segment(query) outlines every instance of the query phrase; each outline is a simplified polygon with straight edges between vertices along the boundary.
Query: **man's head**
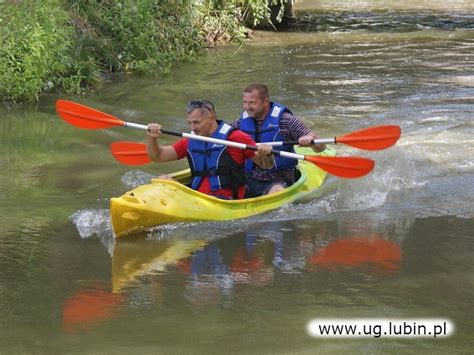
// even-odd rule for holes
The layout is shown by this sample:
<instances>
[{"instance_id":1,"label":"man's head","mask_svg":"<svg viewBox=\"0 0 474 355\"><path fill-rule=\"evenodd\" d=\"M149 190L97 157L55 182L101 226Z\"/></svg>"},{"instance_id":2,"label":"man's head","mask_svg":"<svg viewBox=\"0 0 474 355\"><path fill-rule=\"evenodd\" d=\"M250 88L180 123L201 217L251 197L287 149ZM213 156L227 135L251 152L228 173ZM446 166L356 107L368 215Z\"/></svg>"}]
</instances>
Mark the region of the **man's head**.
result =
<instances>
[{"instance_id":1,"label":"man's head","mask_svg":"<svg viewBox=\"0 0 474 355\"><path fill-rule=\"evenodd\" d=\"M211 136L217 128L216 113L213 103L207 100L197 100L195 101L189 101L187 108L187 121L191 129L195 134L200 135L207 136Z\"/></svg>"},{"instance_id":2,"label":"man's head","mask_svg":"<svg viewBox=\"0 0 474 355\"><path fill-rule=\"evenodd\" d=\"M244 110L252 117L258 120L264 119L266 115L270 108L270 103L268 87L262 84L255 83L249 85L244 89L243 96L243 100Z\"/></svg>"}]
</instances>

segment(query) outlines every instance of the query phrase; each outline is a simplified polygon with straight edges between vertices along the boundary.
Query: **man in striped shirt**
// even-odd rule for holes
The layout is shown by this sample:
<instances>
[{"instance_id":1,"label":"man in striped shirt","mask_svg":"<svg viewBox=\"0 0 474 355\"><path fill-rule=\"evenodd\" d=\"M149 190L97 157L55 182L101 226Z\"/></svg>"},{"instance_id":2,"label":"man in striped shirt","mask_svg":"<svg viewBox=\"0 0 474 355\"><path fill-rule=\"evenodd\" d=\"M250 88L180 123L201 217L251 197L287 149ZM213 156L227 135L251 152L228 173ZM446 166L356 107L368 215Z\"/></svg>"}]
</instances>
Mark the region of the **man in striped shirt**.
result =
<instances>
[{"instance_id":1,"label":"man in striped shirt","mask_svg":"<svg viewBox=\"0 0 474 355\"><path fill-rule=\"evenodd\" d=\"M312 144L312 140L317 138L316 134L310 131L302 121L298 118L286 107L276 102L270 101L268 87L262 84L255 83L245 87L243 95L243 105L244 111L241 117L232 123L233 127L241 130L250 135L256 142L287 141L298 141L300 146L307 147L312 147L315 152L322 152L325 148L325 144ZM298 161L287 158L275 157L273 169L263 169L249 162L246 166L248 172L246 197L253 197L277 192L289 186L295 182L295 167ZM285 145L281 150L293 151L293 146Z\"/></svg>"}]
</instances>

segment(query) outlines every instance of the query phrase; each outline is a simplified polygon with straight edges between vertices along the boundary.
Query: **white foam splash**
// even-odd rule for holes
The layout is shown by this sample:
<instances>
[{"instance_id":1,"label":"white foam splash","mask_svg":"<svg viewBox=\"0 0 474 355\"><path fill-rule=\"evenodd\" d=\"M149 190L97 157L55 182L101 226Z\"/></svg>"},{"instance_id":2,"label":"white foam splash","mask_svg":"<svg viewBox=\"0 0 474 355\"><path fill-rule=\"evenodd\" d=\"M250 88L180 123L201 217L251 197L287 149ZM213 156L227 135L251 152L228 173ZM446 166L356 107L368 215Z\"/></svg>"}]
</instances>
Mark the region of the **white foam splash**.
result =
<instances>
[{"instance_id":1,"label":"white foam splash","mask_svg":"<svg viewBox=\"0 0 474 355\"><path fill-rule=\"evenodd\" d=\"M417 186L416 177L416 170L414 164L401 149L393 148L384 152L380 152L372 158L376 161L376 166L374 170L371 174L360 179L352 180L340 180L337 193L334 202L331 206L331 211L357 211L370 209L384 205L389 196L392 192Z\"/></svg>"},{"instance_id":2,"label":"white foam splash","mask_svg":"<svg viewBox=\"0 0 474 355\"><path fill-rule=\"evenodd\" d=\"M93 209L87 209L85 210L80 210L71 215L69 218L75 225L81 238L86 239L96 236L108 249L110 255L112 255L113 247L115 241L110 221L109 210L107 209L101 209L97 210Z\"/></svg>"},{"instance_id":3,"label":"white foam splash","mask_svg":"<svg viewBox=\"0 0 474 355\"><path fill-rule=\"evenodd\" d=\"M123 175L121 179L122 183L128 187L133 188L137 187L137 186L150 183L151 179L155 177L154 175L138 170L132 170L127 172Z\"/></svg>"}]
</instances>

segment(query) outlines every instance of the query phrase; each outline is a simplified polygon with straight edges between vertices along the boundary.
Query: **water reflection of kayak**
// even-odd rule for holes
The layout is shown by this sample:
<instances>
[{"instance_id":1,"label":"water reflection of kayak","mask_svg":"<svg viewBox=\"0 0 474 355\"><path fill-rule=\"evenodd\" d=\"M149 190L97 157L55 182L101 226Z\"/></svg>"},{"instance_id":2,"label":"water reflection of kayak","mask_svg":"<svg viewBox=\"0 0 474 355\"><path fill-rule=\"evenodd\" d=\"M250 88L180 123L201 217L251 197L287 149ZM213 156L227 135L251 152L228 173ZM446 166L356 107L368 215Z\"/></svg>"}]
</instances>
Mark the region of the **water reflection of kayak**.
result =
<instances>
[{"instance_id":1,"label":"water reflection of kayak","mask_svg":"<svg viewBox=\"0 0 474 355\"><path fill-rule=\"evenodd\" d=\"M180 183L174 181L154 179L151 184L143 185L136 188L117 198L112 198L110 203L111 219L115 236L119 237L158 225L162 224L180 222L232 220L256 215L279 207L297 200L314 196L317 189L322 185L327 173L313 164L303 161L298 164L298 169L300 176L296 183L281 192L270 195L255 198L239 200L225 200L214 198L191 189ZM183 182L190 178L189 169L173 174L178 181ZM310 148L298 148L298 154L315 154ZM320 155L327 156L335 156L335 150L328 148Z\"/></svg>"},{"instance_id":2,"label":"water reflection of kayak","mask_svg":"<svg viewBox=\"0 0 474 355\"><path fill-rule=\"evenodd\" d=\"M206 245L206 241L198 240L185 241L183 240L177 240L173 241L149 241L119 242L115 244L112 259L112 293L120 293L124 288L129 287L141 277L166 271L166 268L172 265L176 265L179 261L188 257L195 251Z\"/></svg>"},{"instance_id":3,"label":"water reflection of kayak","mask_svg":"<svg viewBox=\"0 0 474 355\"><path fill-rule=\"evenodd\" d=\"M234 284L251 284L262 286L272 282L275 271L298 273L304 270L309 271L321 270L342 271L349 269L360 269L378 273L397 272L400 266L401 258L401 248L397 243L375 236L333 240L323 248L319 248L315 254L304 254L311 245L303 244L295 238L287 239L286 248L284 244L285 239L281 232L269 230L269 236L265 236L261 233L255 234L238 234L214 241L204 240L184 240L174 238L170 240L120 240L115 243L112 258L112 272L111 285L112 293L123 293L126 289L140 285L142 280L153 275L162 275L174 270L189 277L188 286L192 288L232 288ZM158 279L153 277L154 283Z\"/></svg>"}]
</instances>

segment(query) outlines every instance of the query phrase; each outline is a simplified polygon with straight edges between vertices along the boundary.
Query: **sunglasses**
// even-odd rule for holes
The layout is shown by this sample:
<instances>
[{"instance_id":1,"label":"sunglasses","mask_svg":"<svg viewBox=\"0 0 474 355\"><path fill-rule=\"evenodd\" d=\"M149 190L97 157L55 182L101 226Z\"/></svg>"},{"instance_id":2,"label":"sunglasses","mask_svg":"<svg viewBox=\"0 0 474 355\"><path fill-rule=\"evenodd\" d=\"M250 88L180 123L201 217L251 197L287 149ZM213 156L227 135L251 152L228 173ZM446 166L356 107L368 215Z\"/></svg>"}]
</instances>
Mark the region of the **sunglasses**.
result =
<instances>
[{"instance_id":1,"label":"sunglasses","mask_svg":"<svg viewBox=\"0 0 474 355\"><path fill-rule=\"evenodd\" d=\"M187 106L187 113L189 114L196 109L204 107L205 108L211 113L214 114L215 112L214 106L209 102L199 101L201 100L197 100L195 101L190 101Z\"/></svg>"}]
</instances>

